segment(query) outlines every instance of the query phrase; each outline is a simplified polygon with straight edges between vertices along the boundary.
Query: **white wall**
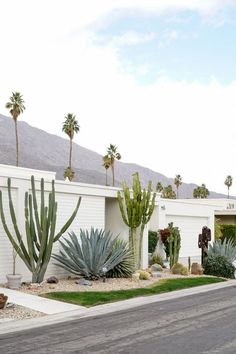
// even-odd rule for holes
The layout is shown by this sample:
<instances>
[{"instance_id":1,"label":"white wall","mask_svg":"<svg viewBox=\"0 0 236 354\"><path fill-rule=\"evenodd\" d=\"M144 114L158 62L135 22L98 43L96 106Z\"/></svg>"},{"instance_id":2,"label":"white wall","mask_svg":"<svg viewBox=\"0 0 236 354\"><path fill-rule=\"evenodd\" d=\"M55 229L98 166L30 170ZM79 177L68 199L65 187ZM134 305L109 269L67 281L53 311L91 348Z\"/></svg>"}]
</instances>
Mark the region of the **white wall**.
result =
<instances>
[{"instance_id":1,"label":"white wall","mask_svg":"<svg viewBox=\"0 0 236 354\"><path fill-rule=\"evenodd\" d=\"M149 223L149 229L155 231L167 227L169 222L173 222L175 226L179 227L181 236L180 262L187 263L188 256L190 256L192 261L200 261L201 251L198 247L198 236L201 232L203 226L207 226L211 229L212 241L214 238L214 214L215 206L210 203L209 204L194 201L193 203L190 201L162 199L156 203L155 209L152 217Z\"/></svg>"},{"instance_id":2,"label":"white wall","mask_svg":"<svg viewBox=\"0 0 236 354\"><path fill-rule=\"evenodd\" d=\"M58 202L57 225L58 232L71 215L76 205L79 196L82 197L80 208L74 221L68 231L72 230L79 235L80 228L84 229L97 228L105 228L105 190L107 195L112 195L113 191L109 189L104 189L102 186L97 186L59 181L56 181L55 185L56 193L56 201ZM24 198L25 192L30 190L30 178L33 173L36 181L36 189L39 189L39 181L41 177L45 177L45 193L49 192L51 187L50 181L55 178L55 174L50 172L38 171L27 169L8 166L0 165L0 188L3 192L4 210L9 228L13 231L8 205L7 187L7 176L11 176L13 200L19 227L19 228L25 240L24 229ZM12 272L12 248L3 228L1 220L0 221L0 282L5 282L5 274ZM17 259L17 272L23 274L23 280L27 281L31 279L31 275L19 257ZM66 273L60 268L52 264L53 259L48 268L47 275L54 275L61 276ZM54 244L53 252L57 252L59 246L58 242Z\"/></svg>"}]
</instances>

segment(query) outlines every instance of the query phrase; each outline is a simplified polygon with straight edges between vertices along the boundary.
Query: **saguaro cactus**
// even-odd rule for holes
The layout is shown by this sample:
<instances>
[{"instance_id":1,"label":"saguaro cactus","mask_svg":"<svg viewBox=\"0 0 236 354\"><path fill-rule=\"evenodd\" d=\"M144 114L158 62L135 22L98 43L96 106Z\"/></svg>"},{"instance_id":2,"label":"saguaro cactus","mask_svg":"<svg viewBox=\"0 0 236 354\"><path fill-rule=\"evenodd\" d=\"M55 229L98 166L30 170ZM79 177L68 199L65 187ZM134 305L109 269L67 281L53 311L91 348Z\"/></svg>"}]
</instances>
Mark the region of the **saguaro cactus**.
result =
<instances>
[{"instance_id":1,"label":"saguaro cactus","mask_svg":"<svg viewBox=\"0 0 236 354\"><path fill-rule=\"evenodd\" d=\"M70 226L75 218L81 202L81 197L79 197L76 207L71 216L58 233L56 235L57 207L57 203L55 200L55 192L54 181L52 181L52 188L48 198L48 206L45 205L44 178L41 179L41 192L40 209L38 205L35 186L34 176L31 177L31 193L25 192L25 228L26 244L18 228L16 216L12 200L11 189L11 179L8 177L8 193L10 214L16 237L13 236L6 223L3 207L3 202L2 193L0 190L0 215L4 229L13 247L32 274L32 282L42 283L51 256L53 244L55 242L61 237Z\"/></svg>"},{"instance_id":2,"label":"saguaro cactus","mask_svg":"<svg viewBox=\"0 0 236 354\"><path fill-rule=\"evenodd\" d=\"M139 245L139 261L138 268L142 267L141 266L142 253L143 241L143 237L145 226L148 222L149 222L154 210L155 205L156 193L157 192L152 192L152 183L153 182L149 181L147 190L144 189L142 194L143 200L143 210L141 224L140 238Z\"/></svg>"},{"instance_id":3,"label":"saguaro cactus","mask_svg":"<svg viewBox=\"0 0 236 354\"><path fill-rule=\"evenodd\" d=\"M170 230L170 235L168 236L169 244L169 250L170 264L170 268L176 263L178 262L179 257L179 253L181 245L181 239L178 227L173 227L173 223L169 223L168 226L169 232Z\"/></svg>"},{"instance_id":4,"label":"saguaro cactus","mask_svg":"<svg viewBox=\"0 0 236 354\"><path fill-rule=\"evenodd\" d=\"M134 173L132 181L132 192L124 181L122 184L123 188L123 199L120 191L118 191L118 200L121 213L123 219L125 223L129 228L129 236L130 246L132 250L134 256L135 262L136 267L140 268L141 264L142 249L143 239L144 230L145 226L149 221L153 212L155 203L156 193L152 193L152 185L151 181L149 181L147 190L141 188L141 184L139 178L139 173ZM137 234L137 230L141 225L140 234Z\"/></svg>"},{"instance_id":5,"label":"saguaro cactus","mask_svg":"<svg viewBox=\"0 0 236 354\"><path fill-rule=\"evenodd\" d=\"M137 238L136 229L140 226L142 219L143 209L143 205L142 192L140 182L137 173L132 175L132 193L124 180L122 183L123 191L123 198L119 190L117 195L119 206L124 223L129 227L129 239L130 247L132 251L135 260L135 264L137 267L137 259L136 248Z\"/></svg>"}]
</instances>

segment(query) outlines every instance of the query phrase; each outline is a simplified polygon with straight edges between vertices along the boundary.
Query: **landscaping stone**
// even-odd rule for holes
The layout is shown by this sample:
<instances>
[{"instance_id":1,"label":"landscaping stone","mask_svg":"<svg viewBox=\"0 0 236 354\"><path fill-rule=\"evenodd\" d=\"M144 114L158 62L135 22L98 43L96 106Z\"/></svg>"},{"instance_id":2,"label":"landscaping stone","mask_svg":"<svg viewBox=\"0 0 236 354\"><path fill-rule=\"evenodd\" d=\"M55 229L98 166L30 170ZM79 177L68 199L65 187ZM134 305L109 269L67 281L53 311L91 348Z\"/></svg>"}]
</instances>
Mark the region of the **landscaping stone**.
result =
<instances>
[{"instance_id":1,"label":"landscaping stone","mask_svg":"<svg viewBox=\"0 0 236 354\"><path fill-rule=\"evenodd\" d=\"M152 277L157 278L163 277L162 276L161 272L157 272L155 271L153 272L152 273Z\"/></svg>"},{"instance_id":2,"label":"landscaping stone","mask_svg":"<svg viewBox=\"0 0 236 354\"><path fill-rule=\"evenodd\" d=\"M52 284L57 284L59 281L57 277L56 276L52 276L48 278L47 279L47 283Z\"/></svg>"},{"instance_id":3,"label":"landscaping stone","mask_svg":"<svg viewBox=\"0 0 236 354\"><path fill-rule=\"evenodd\" d=\"M198 263L192 263L191 268L191 274L196 275L201 275L203 274L203 270L202 266Z\"/></svg>"},{"instance_id":4,"label":"landscaping stone","mask_svg":"<svg viewBox=\"0 0 236 354\"><path fill-rule=\"evenodd\" d=\"M80 279L75 281L76 284L81 285L88 286L92 286L92 282L90 282L90 281L83 278Z\"/></svg>"},{"instance_id":5,"label":"landscaping stone","mask_svg":"<svg viewBox=\"0 0 236 354\"><path fill-rule=\"evenodd\" d=\"M156 263L154 264L153 264L151 268L152 270L152 271L156 272L157 271L163 271L163 268L161 267L162 266Z\"/></svg>"}]
</instances>

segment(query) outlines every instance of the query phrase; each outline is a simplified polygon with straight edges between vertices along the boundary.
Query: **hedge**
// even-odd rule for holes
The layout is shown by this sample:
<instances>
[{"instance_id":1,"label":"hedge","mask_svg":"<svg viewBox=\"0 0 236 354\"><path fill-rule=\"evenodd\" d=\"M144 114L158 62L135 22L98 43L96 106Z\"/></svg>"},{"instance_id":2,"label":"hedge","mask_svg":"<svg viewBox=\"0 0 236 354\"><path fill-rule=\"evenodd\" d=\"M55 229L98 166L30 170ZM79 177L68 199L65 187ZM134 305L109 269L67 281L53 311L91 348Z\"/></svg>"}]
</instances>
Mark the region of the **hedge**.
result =
<instances>
[{"instance_id":1,"label":"hedge","mask_svg":"<svg viewBox=\"0 0 236 354\"><path fill-rule=\"evenodd\" d=\"M148 233L148 251L149 253L153 253L155 250L157 243L158 236L158 232L149 230Z\"/></svg>"},{"instance_id":2,"label":"hedge","mask_svg":"<svg viewBox=\"0 0 236 354\"><path fill-rule=\"evenodd\" d=\"M222 234L221 238L222 242L224 239L231 239L235 244L236 246L236 225L234 224L221 224L221 230Z\"/></svg>"}]
</instances>

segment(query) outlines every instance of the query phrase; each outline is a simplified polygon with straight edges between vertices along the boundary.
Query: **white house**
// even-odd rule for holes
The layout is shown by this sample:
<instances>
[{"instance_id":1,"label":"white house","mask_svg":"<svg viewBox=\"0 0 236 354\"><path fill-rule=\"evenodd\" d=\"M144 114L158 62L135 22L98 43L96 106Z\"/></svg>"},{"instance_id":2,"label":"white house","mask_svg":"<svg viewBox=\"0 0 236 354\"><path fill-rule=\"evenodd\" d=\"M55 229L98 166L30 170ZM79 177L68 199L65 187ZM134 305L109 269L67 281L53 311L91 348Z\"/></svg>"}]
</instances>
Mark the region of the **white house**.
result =
<instances>
[{"instance_id":1,"label":"white house","mask_svg":"<svg viewBox=\"0 0 236 354\"><path fill-rule=\"evenodd\" d=\"M101 228L112 231L115 235L119 234L123 238L128 240L128 229L122 219L119 209L117 198L117 194L118 188L87 184L61 181L55 181L56 197L58 205L57 229L60 229L65 222L70 216L74 209L79 196L83 198L77 215L70 229L79 234L80 229ZM214 202L210 202L199 200L174 200L162 199L158 196L156 202L155 210L150 221L145 230L143 250L143 268L147 267L148 263L148 230L155 230L168 226L168 222L174 222L174 225L180 227L181 237L181 249L180 253L181 261L185 262L190 255L192 260L200 258L200 251L197 244L198 236L201 231L203 226L209 226L214 236L214 214L219 205L214 205ZM36 187L39 191L39 182L42 177L45 179L45 191L49 193L51 186L51 180L56 178L54 172L41 171L4 165L0 165L0 188L3 193L4 210L6 215L7 222L13 232L8 204L7 187L7 178L11 176L12 184L12 194L18 222L19 229L23 232L24 228L24 198L25 192L30 190L30 179L31 175L35 175ZM2 224L0 219L0 283L5 281L5 274L12 272L12 247L4 231ZM30 275L24 264L18 257L17 262L17 272L23 274L23 280L30 280ZM62 269L55 266L51 260L47 273L47 275L55 275L62 276L64 273ZM56 242L53 251L57 252L60 243Z\"/></svg>"}]
</instances>

